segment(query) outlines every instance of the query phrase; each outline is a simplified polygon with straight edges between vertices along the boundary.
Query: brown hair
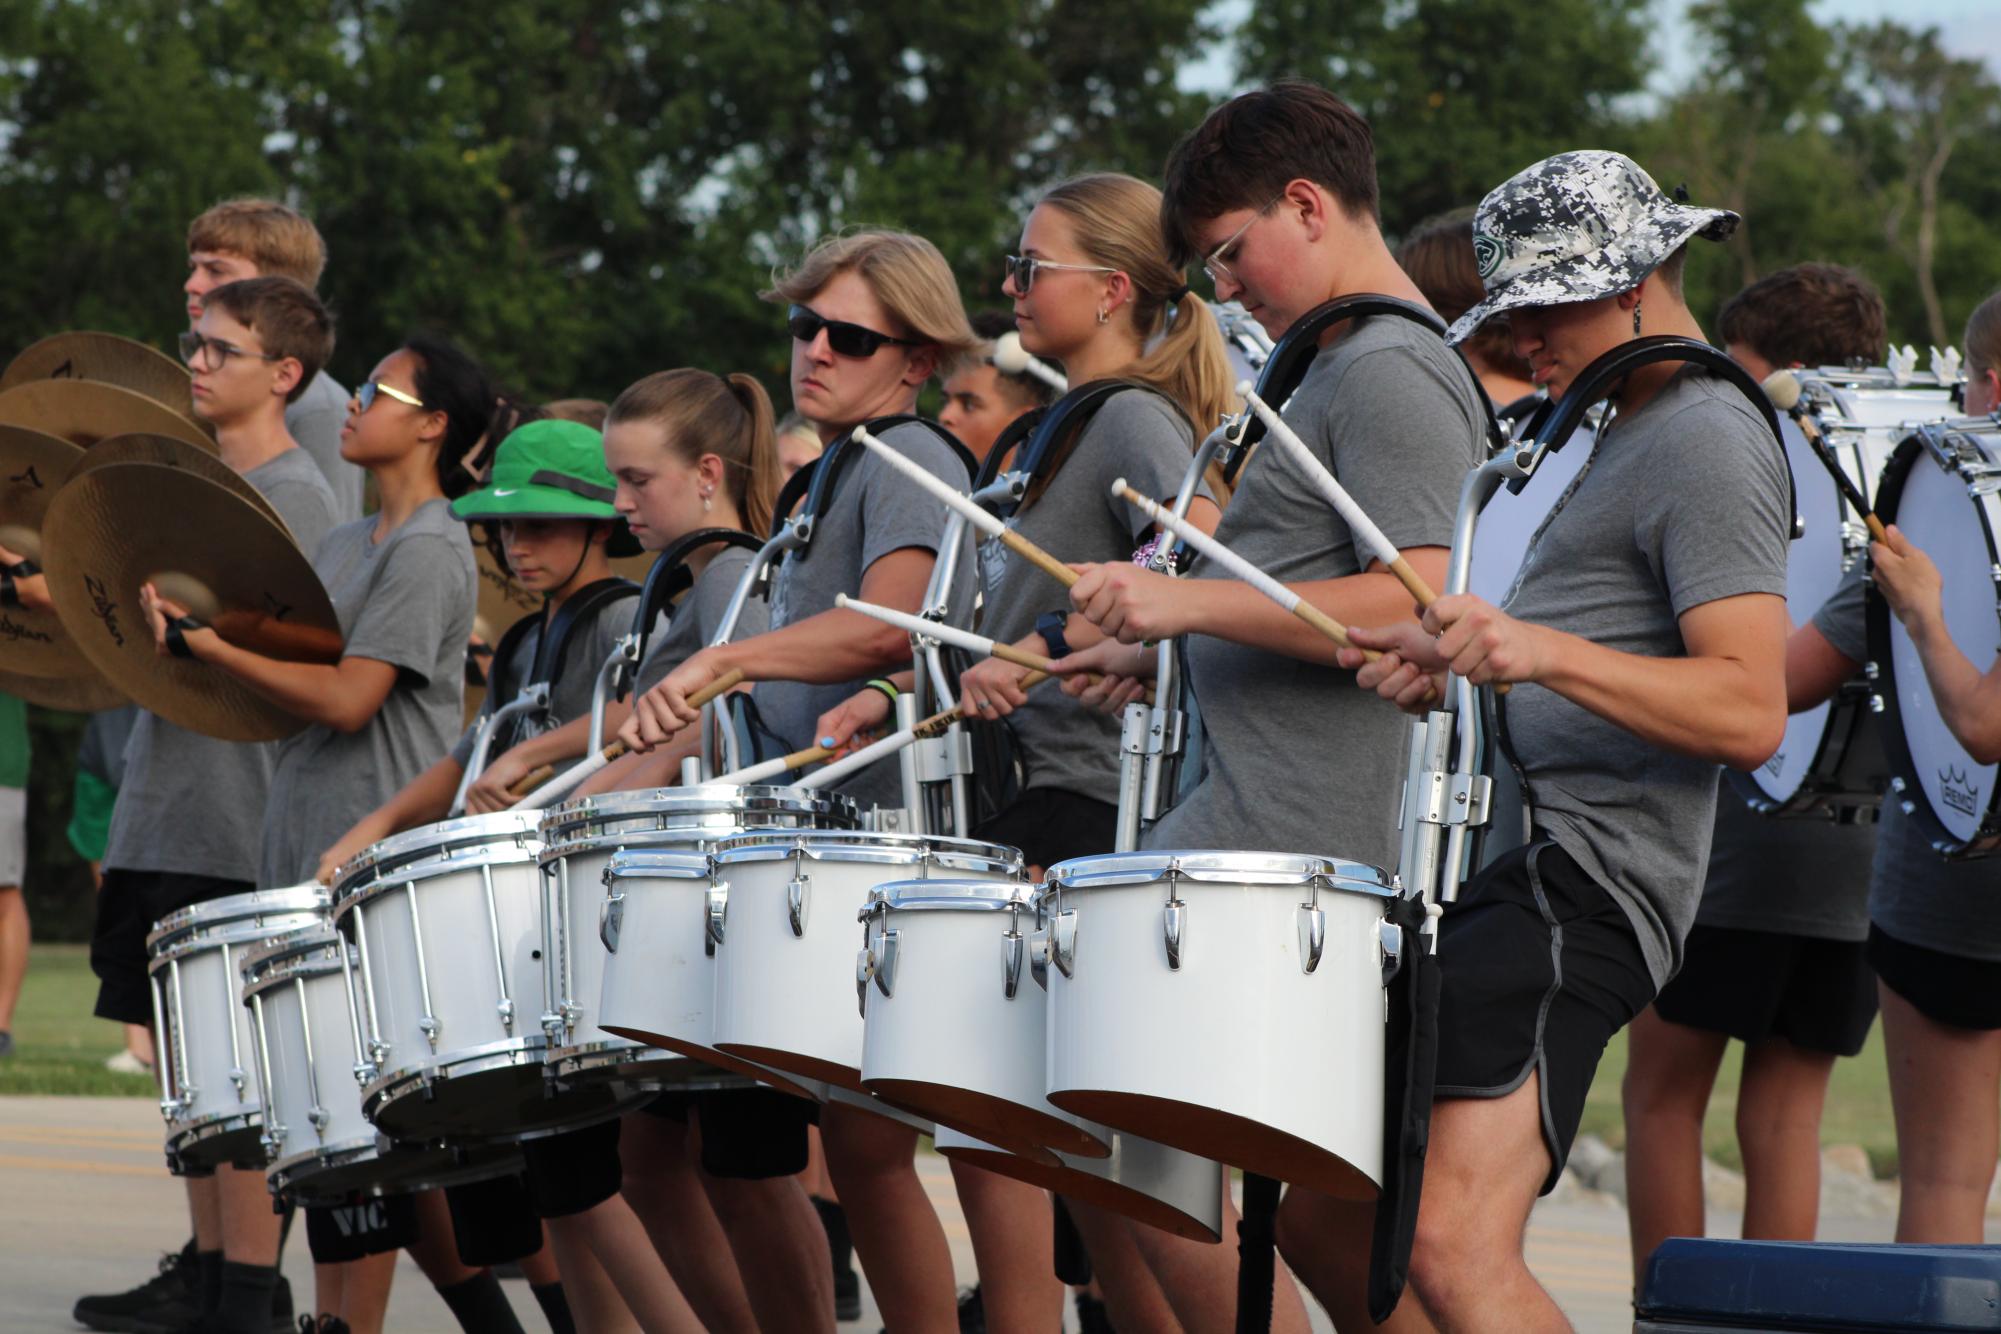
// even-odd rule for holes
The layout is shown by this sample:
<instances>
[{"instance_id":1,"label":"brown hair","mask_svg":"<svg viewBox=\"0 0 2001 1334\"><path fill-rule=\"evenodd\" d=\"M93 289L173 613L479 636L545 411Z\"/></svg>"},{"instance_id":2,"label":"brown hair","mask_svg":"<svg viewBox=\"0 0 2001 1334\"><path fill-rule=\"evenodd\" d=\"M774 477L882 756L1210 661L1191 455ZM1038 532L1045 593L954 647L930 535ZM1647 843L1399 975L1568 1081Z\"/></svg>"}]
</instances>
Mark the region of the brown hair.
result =
<instances>
[{"instance_id":1,"label":"brown hair","mask_svg":"<svg viewBox=\"0 0 2001 1334\"><path fill-rule=\"evenodd\" d=\"M1803 263L1768 275L1748 285L1725 302L1717 319L1718 339L1725 345L1744 344L1773 365L1839 366L1876 363L1884 353L1887 339L1884 303L1874 286L1855 270L1827 263Z\"/></svg>"},{"instance_id":2,"label":"brown hair","mask_svg":"<svg viewBox=\"0 0 2001 1334\"><path fill-rule=\"evenodd\" d=\"M1285 80L1238 96L1217 107L1171 151L1165 170L1160 219L1170 262L1180 268L1200 259L1199 226L1238 208L1261 208L1279 196L1291 180L1305 177L1329 191L1352 217L1379 218L1379 197L1371 129L1366 119L1326 89L1304 80Z\"/></svg>"},{"instance_id":3,"label":"brown hair","mask_svg":"<svg viewBox=\"0 0 2001 1334\"><path fill-rule=\"evenodd\" d=\"M1118 173L1094 173L1067 180L1045 193L1039 204L1058 210L1070 221L1077 243L1088 260L1127 273L1133 288L1133 323L1144 341L1159 340L1120 376L1150 386L1178 405L1194 426L1198 438L1240 407L1234 392L1234 375L1215 319L1206 302L1190 293L1179 267L1170 261L1160 231L1161 191L1143 181Z\"/></svg>"},{"instance_id":4,"label":"brown hair","mask_svg":"<svg viewBox=\"0 0 2001 1334\"><path fill-rule=\"evenodd\" d=\"M792 270L773 273L772 287L761 295L764 300L779 303L807 303L843 272L859 275L901 330L887 330L937 346L941 364L973 347L978 342L967 320L956 282L943 256L930 241L910 233L883 229L867 229L834 235L820 242Z\"/></svg>"},{"instance_id":5,"label":"brown hair","mask_svg":"<svg viewBox=\"0 0 2001 1334\"><path fill-rule=\"evenodd\" d=\"M240 198L219 202L195 218L188 229L187 246L190 253L201 251L223 252L244 258L256 266L260 275L289 277L309 288L316 288L326 262L325 244L315 225L296 210L272 199Z\"/></svg>"},{"instance_id":6,"label":"brown hair","mask_svg":"<svg viewBox=\"0 0 2001 1334\"><path fill-rule=\"evenodd\" d=\"M1473 244L1474 207L1467 206L1420 223L1395 251L1396 261L1449 326L1486 297ZM1470 355L1504 373L1526 380L1531 372L1527 362L1514 354L1511 336L1503 322L1488 321L1467 338L1461 346Z\"/></svg>"},{"instance_id":7,"label":"brown hair","mask_svg":"<svg viewBox=\"0 0 2001 1334\"><path fill-rule=\"evenodd\" d=\"M604 401L586 398L563 398L542 404L542 412L546 417L576 422L602 432L609 407Z\"/></svg>"},{"instance_id":8,"label":"brown hair","mask_svg":"<svg viewBox=\"0 0 2001 1334\"><path fill-rule=\"evenodd\" d=\"M1969 317L1964 333L1965 351L1965 369L1970 374L1979 374L1990 370L2001 371L2001 290L1997 290L1980 303Z\"/></svg>"},{"instance_id":9,"label":"brown hair","mask_svg":"<svg viewBox=\"0 0 2001 1334\"><path fill-rule=\"evenodd\" d=\"M257 335L267 355L298 360L303 370L297 384L287 393L287 403L296 402L330 359L335 343L334 320L325 306L312 291L288 277L262 276L219 285L204 296L204 305L219 309Z\"/></svg>"},{"instance_id":10,"label":"brown hair","mask_svg":"<svg viewBox=\"0 0 2001 1334\"><path fill-rule=\"evenodd\" d=\"M771 528L780 472L771 399L756 378L739 372L723 378L704 370L684 368L651 374L625 389L610 406L605 425L645 420L664 429L667 448L692 467L705 455L717 455L725 464L726 485L748 531L762 536Z\"/></svg>"}]
</instances>

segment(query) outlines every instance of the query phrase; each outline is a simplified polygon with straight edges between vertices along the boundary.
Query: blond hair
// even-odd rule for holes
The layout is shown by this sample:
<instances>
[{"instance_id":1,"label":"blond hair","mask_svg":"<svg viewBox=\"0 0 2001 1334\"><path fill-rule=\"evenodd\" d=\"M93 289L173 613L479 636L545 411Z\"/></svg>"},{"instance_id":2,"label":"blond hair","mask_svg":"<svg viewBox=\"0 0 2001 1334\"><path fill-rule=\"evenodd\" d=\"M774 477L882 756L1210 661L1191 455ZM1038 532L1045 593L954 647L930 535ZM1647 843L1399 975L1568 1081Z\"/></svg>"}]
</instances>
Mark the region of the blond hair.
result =
<instances>
[{"instance_id":1,"label":"blond hair","mask_svg":"<svg viewBox=\"0 0 2001 1334\"><path fill-rule=\"evenodd\" d=\"M748 531L761 536L770 531L780 479L772 402L757 379L741 372L724 377L699 369L683 368L651 374L625 389L610 406L605 426L642 421L662 427L667 448L691 467L711 453L724 461L726 487Z\"/></svg>"},{"instance_id":2,"label":"blond hair","mask_svg":"<svg viewBox=\"0 0 2001 1334\"><path fill-rule=\"evenodd\" d=\"M792 270L773 273L772 288L761 294L764 300L782 303L808 303L840 274L851 272L859 276L906 336L937 347L941 366L978 345L949 266L935 244L911 233L882 229L867 229L833 235L819 243Z\"/></svg>"},{"instance_id":3,"label":"blond hair","mask_svg":"<svg viewBox=\"0 0 2001 1334\"><path fill-rule=\"evenodd\" d=\"M277 201L259 198L239 198L220 202L199 215L189 226L187 245L189 252L221 252L239 256L256 266L259 276L288 277L310 289L316 288L327 261L324 241L314 224L293 208Z\"/></svg>"},{"instance_id":4,"label":"blond hair","mask_svg":"<svg viewBox=\"0 0 2001 1334\"><path fill-rule=\"evenodd\" d=\"M1172 400L1187 414L1199 438L1240 407L1234 391L1234 375L1219 327L1207 304L1189 291L1182 272L1171 262L1160 226L1161 192L1150 184L1120 173L1093 173L1066 180L1049 190L1038 203L1058 210L1070 221L1077 244L1088 261L1125 272L1133 285L1132 319L1143 340L1161 336L1121 377L1145 384Z\"/></svg>"}]
</instances>

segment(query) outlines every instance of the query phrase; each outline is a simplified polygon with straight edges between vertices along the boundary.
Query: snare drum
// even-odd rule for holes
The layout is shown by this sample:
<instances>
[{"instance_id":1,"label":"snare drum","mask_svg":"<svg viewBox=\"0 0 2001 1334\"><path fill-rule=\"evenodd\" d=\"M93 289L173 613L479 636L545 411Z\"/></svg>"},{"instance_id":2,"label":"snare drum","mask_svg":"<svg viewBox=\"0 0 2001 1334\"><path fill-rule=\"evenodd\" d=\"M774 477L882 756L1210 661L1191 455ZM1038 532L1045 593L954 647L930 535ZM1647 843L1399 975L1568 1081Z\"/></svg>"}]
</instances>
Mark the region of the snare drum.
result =
<instances>
[{"instance_id":1,"label":"snare drum","mask_svg":"<svg viewBox=\"0 0 2001 1334\"><path fill-rule=\"evenodd\" d=\"M453 819L412 830L375 845L337 873L337 921L356 944L358 1008L368 1042L362 1107L376 1127L396 1139L521 1139L585 1125L618 1114L624 1103L611 1089L561 1094L544 1086L543 930L538 918L537 813L511 811Z\"/></svg>"},{"instance_id":2,"label":"snare drum","mask_svg":"<svg viewBox=\"0 0 2001 1334\"><path fill-rule=\"evenodd\" d=\"M1088 1158L1057 1154L1053 1162L1021 1155L940 1124L933 1139L937 1151L945 1157L1035 1185L1190 1240L1213 1243L1221 1239L1223 1170L1219 1163L1131 1135L1112 1131L1109 1156Z\"/></svg>"},{"instance_id":3,"label":"snare drum","mask_svg":"<svg viewBox=\"0 0 2001 1334\"><path fill-rule=\"evenodd\" d=\"M304 1204L342 1201L354 1194L387 1195L476 1180L513 1170L520 1163L517 1150L495 1146L456 1150L439 1145L406 1146L381 1138L363 1114L359 1078L363 1069L359 1015L349 983L353 949L332 925L323 923L293 931L247 951L242 966L244 1004L249 1006L262 1091L262 1139L270 1160L266 1178L274 1195Z\"/></svg>"},{"instance_id":4,"label":"snare drum","mask_svg":"<svg viewBox=\"0 0 2001 1334\"><path fill-rule=\"evenodd\" d=\"M1225 851L1150 851L1085 857L1058 864L1048 872L1050 994L1049 1099L1059 1107L1162 1143L1341 1198L1372 1199L1381 1180L1386 1044L1384 909L1394 890L1387 876L1372 866L1297 855Z\"/></svg>"},{"instance_id":5,"label":"snare drum","mask_svg":"<svg viewBox=\"0 0 2001 1334\"><path fill-rule=\"evenodd\" d=\"M1831 451L1864 495L1875 504L1882 472L1911 425L1957 416L1953 390L1928 372L1898 375L1883 367L1858 370L1826 367L1798 373L1805 401L1820 422ZM1857 541L1867 543L1861 519L1848 511L1847 520ZM1794 464L1796 478L1807 470ZM1824 473L1824 468L1816 464L1812 471Z\"/></svg>"},{"instance_id":6,"label":"snare drum","mask_svg":"<svg viewBox=\"0 0 2001 1334\"><path fill-rule=\"evenodd\" d=\"M1032 887L1021 883L941 879L891 882L872 890L863 914L866 941L855 972L865 1023L862 1084L880 1097L958 1130L1048 1163L1057 1162L1051 1148L1094 1158L1106 1155L1109 1141L1046 1099L1047 995L1028 958L1037 912Z\"/></svg>"},{"instance_id":7,"label":"snare drum","mask_svg":"<svg viewBox=\"0 0 2001 1334\"><path fill-rule=\"evenodd\" d=\"M565 1083L611 1082L630 1087L679 1086L713 1073L689 1058L719 1060L687 1009L691 998L713 993L707 926L710 894L705 860L701 881L667 875L646 885L630 876L615 885L606 877L615 854L636 849L701 856L718 840L751 827L788 830L849 829L856 823L855 805L846 797L791 787L710 785L600 794L555 806L542 816L542 915L548 949L543 965L552 1006L545 1016L552 1074ZM699 905L699 935L689 942L678 928L691 902ZM649 1043L661 1036L675 1037L671 1052ZM747 1073L756 1068L733 1058L723 1063ZM653 941L665 942L666 954L654 954Z\"/></svg>"},{"instance_id":8,"label":"snare drum","mask_svg":"<svg viewBox=\"0 0 2001 1334\"><path fill-rule=\"evenodd\" d=\"M263 1167L261 1095L255 1076L255 1035L240 996L240 967L245 949L276 935L324 921L330 897L317 884L231 895L181 909L156 923L147 940L159 1070L165 1071L161 1107L167 1126L166 1152L171 1170L203 1172L223 1164Z\"/></svg>"},{"instance_id":9,"label":"snare drum","mask_svg":"<svg viewBox=\"0 0 2001 1334\"><path fill-rule=\"evenodd\" d=\"M1899 446L1883 476L1877 511L1930 557L1941 573L1944 620L1954 644L1983 671L2001 654L2001 418L1975 418L1923 425ZM1877 670L1884 739L1892 770L1891 793L1943 857L1956 859L1986 856L2001 850L2001 796L1996 782L2001 766L1978 763L1954 737L1939 712L1918 653L1905 628L1879 596L1871 596L1868 615L1871 657Z\"/></svg>"},{"instance_id":10,"label":"snare drum","mask_svg":"<svg viewBox=\"0 0 2001 1334\"><path fill-rule=\"evenodd\" d=\"M871 890L887 881L944 877L1007 886L1021 882L1022 860L1018 850L970 840L870 832L825 830L747 833L718 842L712 854L721 901L714 931L717 939L714 1038L717 1049L784 1072L862 1092L864 1023L854 1000L857 923Z\"/></svg>"}]
</instances>

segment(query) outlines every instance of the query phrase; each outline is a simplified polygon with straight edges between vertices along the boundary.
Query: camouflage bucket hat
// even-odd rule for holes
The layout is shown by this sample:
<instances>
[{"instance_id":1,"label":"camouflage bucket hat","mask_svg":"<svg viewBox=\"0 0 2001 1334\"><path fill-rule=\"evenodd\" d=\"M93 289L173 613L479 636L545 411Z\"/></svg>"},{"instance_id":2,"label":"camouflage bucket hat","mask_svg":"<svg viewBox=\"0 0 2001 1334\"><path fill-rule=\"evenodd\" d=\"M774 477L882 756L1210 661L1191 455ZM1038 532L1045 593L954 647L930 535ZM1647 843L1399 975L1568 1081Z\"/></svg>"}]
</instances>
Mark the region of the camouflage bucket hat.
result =
<instances>
[{"instance_id":1,"label":"camouflage bucket hat","mask_svg":"<svg viewBox=\"0 0 2001 1334\"><path fill-rule=\"evenodd\" d=\"M1516 307L1553 305L1604 298L1630 290L1694 235L1718 242L1729 237L1741 219L1735 212L1680 204L1666 195L1645 171L1623 154L1594 149L1557 154L1529 167L1490 192L1480 204L1474 219L1474 247L1487 297L1452 325L1447 340L1457 345L1491 317Z\"/></svg>"}]
</instances>

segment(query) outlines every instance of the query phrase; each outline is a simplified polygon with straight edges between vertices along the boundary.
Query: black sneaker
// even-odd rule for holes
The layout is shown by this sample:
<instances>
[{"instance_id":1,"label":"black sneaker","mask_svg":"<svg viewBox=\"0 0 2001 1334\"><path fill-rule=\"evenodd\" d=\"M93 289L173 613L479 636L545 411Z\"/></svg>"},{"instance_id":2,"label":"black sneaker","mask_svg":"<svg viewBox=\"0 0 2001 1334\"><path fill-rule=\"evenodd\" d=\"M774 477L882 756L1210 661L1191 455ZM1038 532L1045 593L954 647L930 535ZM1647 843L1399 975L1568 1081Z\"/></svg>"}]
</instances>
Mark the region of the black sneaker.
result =
<instances>
[{"instance_id":1,"label":"black sneaker","mask_svg":"<svg viewBox=\"0 0 2001 1334\"><path fill-rule=\"evenodd\" d=\"M155 1276L131 1290L114 1294L89 1295L79 1298L72 1310L72 1318L86 1329L124 1334L164 1334L192 1321L198 1314L197 1274L194 1259L194 1244L191 1239L182 1251L162 1256Z\"/></svg>"},{"instance_id":2,"label":"black sneaker","mask_svg":"<svg viewBox=\"0 0 2001 1334\"><path fill-rule=\"evenodd\" d=\"M273 1307L271 1328L274 1334L296 1334L292 1293L287 1279L280 1273L274 1286L272 1299ZM346 1322L341 1322L344 1330Z\"/></svg>"},{"instance_id":3,"label":"black sneaker","mask_svg":"<svg viewBox=\"0 0 2001 1334\"><path fill-rule=\"evenodd\" d=\"M977 1283L959 1295L957 1310L958 1329L961 1334L986 1334L987 1327L980 1285Z\"/></svg>"},{"instance_id":4,"label":"black sneaker","mask_svg":"<svg viewBox=\"0 0 2001 1334\"><path fill-rule=\"evenodd\" d=\"M1080 1291L1075 1294L1075 1306L1080 1334L1116 1334L1103 1300L1091 1296L1085 1292Z\"/></svg>"},{"instance_id":5,"label":"black sneaker","mask_svg":"<svg viewBox=\"0 0 2001 1334\"><path fill-rule=\"evenodd\" d=\"M837 1322L858 1320L862 1312L860 1276L851 1263L847 1268L834 1270L834 1308Z\"/></svg>"}]
</instances>

